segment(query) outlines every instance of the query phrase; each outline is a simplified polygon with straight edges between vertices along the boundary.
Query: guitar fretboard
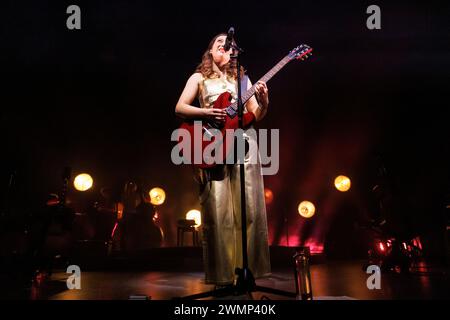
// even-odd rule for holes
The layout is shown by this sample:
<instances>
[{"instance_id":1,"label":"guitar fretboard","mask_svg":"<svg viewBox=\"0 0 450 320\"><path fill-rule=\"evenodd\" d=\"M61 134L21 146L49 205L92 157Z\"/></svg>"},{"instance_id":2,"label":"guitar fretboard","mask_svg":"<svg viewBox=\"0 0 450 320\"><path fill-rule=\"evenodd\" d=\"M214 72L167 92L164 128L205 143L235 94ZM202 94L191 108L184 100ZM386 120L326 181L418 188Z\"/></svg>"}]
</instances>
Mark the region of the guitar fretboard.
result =
<instances>
[{"instance_id":1,"label":"guitar fretboard","mask_svg":"<svg viewBox=\"0 0 450 320\"><path fill-rule=\"evenodd\" d=\"M292 60L289 56L290 55L287 55L281 60L271 69L261 78L257 81L262 81L267 83L273 76L277 73L288 63ZM256 82L254 85L243 94L242 95L242 103L244 104L255 94L256 88ZM229 108L231 108L235 111L237 111L237 101L236 101L230 105Z\"/></svg>"}]
</instances>

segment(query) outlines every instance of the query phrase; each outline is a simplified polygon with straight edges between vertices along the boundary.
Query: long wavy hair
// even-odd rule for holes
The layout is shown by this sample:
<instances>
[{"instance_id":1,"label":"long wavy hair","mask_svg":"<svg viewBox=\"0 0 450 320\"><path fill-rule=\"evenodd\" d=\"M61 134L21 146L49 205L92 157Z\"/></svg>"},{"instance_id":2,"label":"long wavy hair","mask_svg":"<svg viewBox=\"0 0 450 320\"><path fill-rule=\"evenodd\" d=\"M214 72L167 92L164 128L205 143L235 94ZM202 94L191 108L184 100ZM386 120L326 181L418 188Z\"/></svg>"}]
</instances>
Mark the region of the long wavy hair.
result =
<instances>
[{"instance_id":1,"label":"long wavy hair","mask_svg":"<svg viewBox=\"0 0 450 320\"><path fill-rule=\"evenodd\" d=\"M210 42L207 48L202 57L202 61L197 67L195 71L200 73L206 78L215 78L219 76L213 69L213 59L212 55L210 51L214 43L218 37L223 36L227 36L227 33L220 33L213 38ZM236 80L237 78L237 69L236 60L232 59L224 66L224 72L227 76L229 78ZM242 77L245 73L244 69L241 65L240 71Z\"/></svg>"}]
</instances>

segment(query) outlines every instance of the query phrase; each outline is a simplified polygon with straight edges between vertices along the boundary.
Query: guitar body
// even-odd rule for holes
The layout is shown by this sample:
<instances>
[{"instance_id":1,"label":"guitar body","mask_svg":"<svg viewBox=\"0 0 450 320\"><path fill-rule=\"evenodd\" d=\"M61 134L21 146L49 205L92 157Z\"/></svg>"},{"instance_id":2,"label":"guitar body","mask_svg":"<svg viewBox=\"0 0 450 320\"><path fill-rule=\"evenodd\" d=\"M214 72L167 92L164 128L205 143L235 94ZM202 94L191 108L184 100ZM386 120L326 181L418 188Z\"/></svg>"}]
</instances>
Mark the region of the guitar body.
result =
<instances>
[{"instance_id":1,"label":"guitar body","mask_svg":"<svg viewBox=\"0 0 450 320\"><path fill-rule=\"evenodd\" d=\"M195 129L194 120L184 121L180 128L188 131L190 135L191 153L190 155L182 155L188 158L190 157L191 163L195 166L203 169L212 168L219 164L214 161L208 164L203 158L203 154L206 148L212 144L218 142L214 136L209 142L204 136L205 131L210 133L212 129L220 130L221 134L221 141L224 145L221 149L223 152L223 164L233 149L233 145L229 143L233 140L233 135L235 130L239 128L239 120L237 114L231 118L227 113L227 115L224 123L217 127L205 121L202 121L202 130ZM229 92L223 92L217 99L214 104L214 108L225 109L230 105L231 95ZM243 125L244 129L249 127L254 122L255 118L254 113L248 112L243 114ZM196 159L195 154L201 155L201 159ZM183 138L179 137L179 142L181 142Z\"/></svg>"}]
</instances>

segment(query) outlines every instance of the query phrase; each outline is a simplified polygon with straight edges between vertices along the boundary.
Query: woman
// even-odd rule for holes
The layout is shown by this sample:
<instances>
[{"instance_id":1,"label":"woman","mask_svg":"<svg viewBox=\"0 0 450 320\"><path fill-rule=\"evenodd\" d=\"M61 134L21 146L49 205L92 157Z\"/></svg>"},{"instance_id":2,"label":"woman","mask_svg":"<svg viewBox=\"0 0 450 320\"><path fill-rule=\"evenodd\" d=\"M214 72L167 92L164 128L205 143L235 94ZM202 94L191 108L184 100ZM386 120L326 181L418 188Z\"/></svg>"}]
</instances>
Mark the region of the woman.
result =
<instances>
[{"instance_id":1,"label":"woman","mask_svg":"<svg viewBox=\"0 0 450 320\"><path fill-rule=\"evenodd\" d=\"M203 243L203 254L205 266L206 283L220 285L232 285L235 280L235 268L242 268L241 220L240 199L239 164L217 166L212 169L201 169L196 173L200 187L200 200L202 207ZM226 113L223 109L213 108L214 102L220 94L226 91L230 92L235 100L237 96L237 70L235 61L230 59L233 50L225 51L224 47L227 35L223 33L214 37L203 55L202 60L195 72L188 80L176 106L176 113L180 118L212 120L218 122L224 122ZM248 152L245 157L247 220L248 252L249 267L255 278L270 274L270 263L267 232L267 226L263 179L261 175L261 168L258 154L252 154ZM256 121L261 120L266 114L269 102L267 85L260 81L256 86L256 94L245 104L245 112L253 112ZM248 130L245 138L257 141L253 130ZM199 101L201 108L193 107L192 103L196 97ZM247 79L247 89L253 85ZM259 159L250 159L255 156Z\"/></svg>"}]
</instances>

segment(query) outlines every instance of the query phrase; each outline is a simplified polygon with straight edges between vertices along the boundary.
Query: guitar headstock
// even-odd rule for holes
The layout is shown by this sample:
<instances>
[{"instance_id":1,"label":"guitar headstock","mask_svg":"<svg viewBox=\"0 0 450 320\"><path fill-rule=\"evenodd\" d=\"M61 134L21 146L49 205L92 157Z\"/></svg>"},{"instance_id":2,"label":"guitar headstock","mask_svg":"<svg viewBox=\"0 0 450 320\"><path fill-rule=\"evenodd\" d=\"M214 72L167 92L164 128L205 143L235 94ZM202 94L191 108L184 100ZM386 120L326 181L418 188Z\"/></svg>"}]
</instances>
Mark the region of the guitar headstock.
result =
<instances>
[{"instance_id":1,"label":"guitar headstock","mask_svg":"<svg viewBox=\"0 0 450 320\"><path fill-rule=\"evenodd\" d=\"M312 53L313 49L309 46L305 44L302 44L292 50L290 52L288 55L291 60L296 59L306 60L308 57L312 55Z\"/></svg>"}]
</instances>

